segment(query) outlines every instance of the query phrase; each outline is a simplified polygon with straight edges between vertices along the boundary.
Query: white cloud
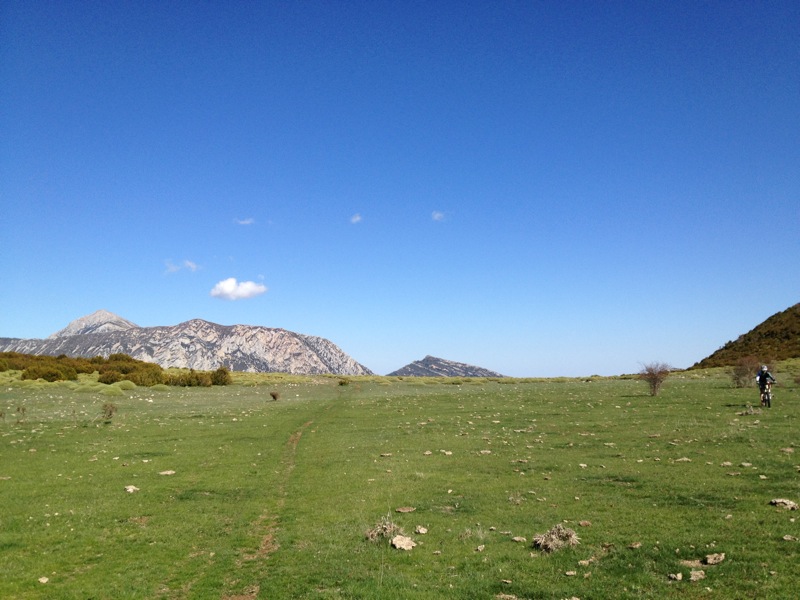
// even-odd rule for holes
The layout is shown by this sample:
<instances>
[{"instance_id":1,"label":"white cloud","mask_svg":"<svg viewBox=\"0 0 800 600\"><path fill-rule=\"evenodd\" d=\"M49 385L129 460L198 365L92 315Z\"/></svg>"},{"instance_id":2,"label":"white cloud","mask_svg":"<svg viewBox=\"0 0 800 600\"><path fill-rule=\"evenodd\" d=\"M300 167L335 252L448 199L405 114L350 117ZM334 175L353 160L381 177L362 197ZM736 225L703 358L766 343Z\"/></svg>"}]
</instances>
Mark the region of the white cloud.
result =
<instances>
[{"instance_id":1,"label":"white cloud","mask_svg":"<svg viewBox=\"0 0 800 600\"><path fill-rule=\"evenodd\" d=\"M267 291L267 287L252 281L248 281L238 282L236 278L231 277L216 284L210 293L211 296L227 300L234 300L251 298L262 294Z\"/></svg>"},{"instance_id":2,"label":"white cloud","mask_svg":"<svg viewBox=\"0 0 800 600\"><path fill-rule=\"evenodd\" d=\"M432 214L432 219L435 221L443 221L445 217L444 213L440 211L433 211Z\"/></svg>"},{"instance_id":3,"label":"white cloud","mask_svg":"<svg viewBox=\"0 0 800 600\"><path fill-rule=\"evenodd\" d=\"M359 213L355 213L350 219L351 224L356 224L362 221L362 217Z\"/></svg>"},{"instance_id":4,"label":"white cloud","mask_svg":"<svg viewBox=\"0 0 800 600\"><path fill-rule=\"evenodd\" d=\"M165 274L171 274L186 269L192 272L196 272L200 268L198 264L194 262L189 260L185 260L178 264L173 263L170 259L164 260L166 269Z\"/></svg>"},{"instance_id":5,"label":"white cloud","mask_svg":"<svg viewBox=\"0 0 800 600\"><path fill-rule=\"evenodd\" d=\"M251 217L247 217L249 218L241 219L236 219L234 220L236 224L241 225L251 225L255 223L255 219Z\"/></svg>"}]
</instances>

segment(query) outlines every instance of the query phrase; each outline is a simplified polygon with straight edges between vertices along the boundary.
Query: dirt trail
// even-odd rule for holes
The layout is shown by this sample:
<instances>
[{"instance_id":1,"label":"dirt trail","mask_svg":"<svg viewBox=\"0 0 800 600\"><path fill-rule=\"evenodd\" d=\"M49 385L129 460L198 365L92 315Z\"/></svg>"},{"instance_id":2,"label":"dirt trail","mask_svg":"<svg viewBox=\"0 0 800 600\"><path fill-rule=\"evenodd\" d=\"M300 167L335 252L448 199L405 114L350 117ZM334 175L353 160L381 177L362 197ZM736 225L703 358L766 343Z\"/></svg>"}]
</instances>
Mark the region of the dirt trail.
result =
<instances>
[{"instance_id":1,"label":"dirt trail","mask_svg":"<svg viewBox=\"0 0 800 600\"><path fill-rule=\"evenodd\" d=\"M291 434L285 445L281 465L281 469L276 489L277 497L275 512L280 512L285 505L286 499L286 487L296 464L296 454L299 443L304 432L314 421L307 421L298 430ZM265 512L254 522L252 528L261 535L261 542L256 552L245 556L245 560L252 560L266 557L278 550L279 545L275 539L275 534L277 527L278 516L270 512Z\"/></svg>"}]
</instances>

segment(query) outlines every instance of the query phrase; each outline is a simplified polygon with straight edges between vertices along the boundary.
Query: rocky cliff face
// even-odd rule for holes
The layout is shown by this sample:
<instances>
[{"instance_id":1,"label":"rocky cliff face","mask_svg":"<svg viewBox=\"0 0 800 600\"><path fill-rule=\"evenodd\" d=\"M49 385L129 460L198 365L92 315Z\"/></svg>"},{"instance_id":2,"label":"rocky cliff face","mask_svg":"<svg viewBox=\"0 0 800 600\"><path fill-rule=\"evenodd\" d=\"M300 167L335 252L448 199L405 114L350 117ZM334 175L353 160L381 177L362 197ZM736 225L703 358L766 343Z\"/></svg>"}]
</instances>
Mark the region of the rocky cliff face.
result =
<instances>
[{"instance_id":1,"label":"rocky cliff face","mask_svg":"<svg viewBox=\"0 0 800 600\"><path fill-rule=\"evenodd\" d=\"M350 357L328 339L300 334L281 329L243 325L225 326L197 319L173 326L141 327L105 311L98 312L77 320L45 340L0 338L0 351L12 351L33 354L60 355L93 357L98 355L107 356L114 353L125 353L139 360L157 363L165 368L174 367L213 370L221 366L237 371L311 374L369 375L371 371Z\"/></svg>"},{"instance_id":2,"label":"rocky cliff face","mask_svg":"<svg viewBox=\"0 0 800 600\"><path fill-rule=\"evenodd\" d=\"M504 377L503 375L486 369L462 363L447 360L427 355L424 359L413 362L400 369L389 374L390 376L445 377Z\"/></svg>"}]
</instances>

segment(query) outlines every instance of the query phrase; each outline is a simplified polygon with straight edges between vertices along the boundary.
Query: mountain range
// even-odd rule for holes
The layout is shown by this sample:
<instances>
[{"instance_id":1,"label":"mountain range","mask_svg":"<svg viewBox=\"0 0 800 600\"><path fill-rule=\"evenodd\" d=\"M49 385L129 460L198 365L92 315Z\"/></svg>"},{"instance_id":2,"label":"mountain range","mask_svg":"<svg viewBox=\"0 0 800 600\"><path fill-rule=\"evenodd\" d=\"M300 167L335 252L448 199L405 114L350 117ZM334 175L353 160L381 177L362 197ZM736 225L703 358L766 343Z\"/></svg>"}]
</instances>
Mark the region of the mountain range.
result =
<instances>
[{"instance_id":1,"label":"mountain range","mask_svg":"<svg viewBox=\"0 0 800 600\"><path fill-rule=\"evenodd\" d=\"M0 338L0 351L48 355L59 355L91 357L122 353L139 360L156 363L165 368L174 367L202 370L213 370L223 366L233 371L266 372L279 372L297 374L371 375L371 371L353 359L327 339L296 333L282 329L245 325L224 326L199 319L195 319L172 326L141 327L108 311L101 310L72 322L65 328L44 339Z\"/></svg>"}]
</instances>

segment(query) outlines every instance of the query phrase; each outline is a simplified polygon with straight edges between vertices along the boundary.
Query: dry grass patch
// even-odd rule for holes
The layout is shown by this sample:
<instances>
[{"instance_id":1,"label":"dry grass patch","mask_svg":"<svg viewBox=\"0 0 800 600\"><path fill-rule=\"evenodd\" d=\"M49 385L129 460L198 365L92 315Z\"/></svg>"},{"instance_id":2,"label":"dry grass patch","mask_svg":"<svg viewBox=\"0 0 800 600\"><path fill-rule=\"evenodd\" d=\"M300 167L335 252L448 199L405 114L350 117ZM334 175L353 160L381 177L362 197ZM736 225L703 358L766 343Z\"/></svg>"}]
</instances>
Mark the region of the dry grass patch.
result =
<instances>
[{"instance_id":1,"label":"dry grass patch","mask_svg":"<svg viewBox=\"0 0 800 600\"><path fill-rule=\"evenodd\" d=\"M387 514L380 519L374 526L366 532L367 539L374 542L383 539L391 539L398 535L404 535L404 529L392 521L391 514Z\"/></svg>"},{"instance_id":2,"label":"dry grass patch","mask_svg":"<svg viewBox=\"0 0 800 600\"><path fill-rule=\"evenodd\" d=\"M580 544L580 540L575 531L566 527L559 523L554 526L548 531L544 533L535 535L533 539L533 547L548 552L553 552L561 549L565 547L573 547Z\"/></svg>"}]
</instances>

